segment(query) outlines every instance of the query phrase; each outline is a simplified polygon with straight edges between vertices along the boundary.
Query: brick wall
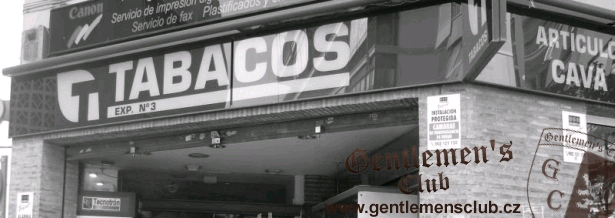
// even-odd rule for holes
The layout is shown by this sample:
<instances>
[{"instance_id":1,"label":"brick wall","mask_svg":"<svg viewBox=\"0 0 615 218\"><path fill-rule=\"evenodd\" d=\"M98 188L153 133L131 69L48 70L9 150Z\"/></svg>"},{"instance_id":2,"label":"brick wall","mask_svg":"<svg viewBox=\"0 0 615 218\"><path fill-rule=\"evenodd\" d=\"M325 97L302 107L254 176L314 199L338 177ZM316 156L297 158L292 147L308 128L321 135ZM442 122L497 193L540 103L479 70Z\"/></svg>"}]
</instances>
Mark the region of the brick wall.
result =
<instances>
[{"instance_id":1,"label":"brick wall","mask_svg":"<svg viewBox=\"0 0 615 218\"><path fill-rule=\"evenodd\" d=\"M501 155L488 149L488 163L472 163L465 165L420 168L423 180L436 178L440 172L449 179L450 185L449 190L441 190L434 193L420 193L420 203L471 203L475 200L481 203L489 201L500 204L509 203L517 203L528 208L526 191L529 169L533 163L538 141L544 127L562 127L562 111L586 113L588 107L597 108L584 102L514 91L495 87L472 84L458 84L406 90L398 94L407 97L419 97L419 131L420 153L427 149L427 113L426 96L461 93L462 147L489 146L492 139L496 141L496 149L512 140L513 159L508 162L499 162ZM18 192L34 191L34 217L61 217L63 179L66 178L65 217L74 217L79 167L77 163L69 162L64 176L64 151L62 147L46 143L40 138L14 138L13 143L13 152L10 193L9 206L10 216L15 217L15 199ZM319 203L335 194L335 181L333 177L305 175L305 204ZM530 188L532 197L544 199L553 188L561 188L561 181L546 183L547 188L537 187ZM537 156L561 158L562 154L561 148L554 147L540 150ZM560 171L561 177L575 177L577 167ZM489 215L463 214L454 217L502 217L502 214ZM601 106L599 115L609 116L613 108ZM523 214L506 214L506 217L523 217ZM441 215L422 214L421 217L441 217ZM535 206L546 209L544 204ZM562 205L568 202L561 200ZM543 217L551 217L548 213ZM568 195L570 190L564 190Z\"/></svg>"},{"instance_id":2,"label":"brick wall","mask_svg":"<svg viewBox=\"0 0 615 218\"><path fill-rule=\"evenodd\" d=\"M40 188L43 148L43 140L39 138L14 138L12 142L12 158L11 165L13 170L11 170L11 183L9 189L10 196L8 200L9 204L9 217L16 217L16 204L17 194L20 192L34 192L34 208L33 217L41 217L39 210L40 194L41 186Z\"/></svg>"},{"instance_id":3,"label":"brick wall","mask_svg":"<svg viewBox=\"0 0 615 218\"><path fill-rule=\"evenodd\" d=\"M40 137L34 137L30 138L13 138L12 166L10 191L9 206L9 217L16 217L16 200L18 192L34 192L34 200L33 217L57 218L62 217L64 175L65 164L64 147L47 143ZM70 197L65 206L67 208L73 207L76 211L76 196L77 186L67 187ZM78 165L72 164L67 169L67 180L75 184L78 174ZM66 211L67 217L74 217L74 213L70 209Z\"/></svg>"},{"instance_id":4,"label":"brick wall","mask_svg":"<svg viewBox=\"0 0 615 218\"><path fill-rule=\"evenodd\" d=\"M460 87L443 87L442 94L453 93L461 93L462 147L468 147L483 146L487 147L488 163L474 163L474 153L470 156L472 162L467 165L459 164L455 166L442 167L432 166L427 168L421 167L420 171L423 180L427 179L438 178L438 173L443 173L450 181L450 189L429 193L420 193L420 203L472 203L475 199L479 203L485 203L489 201L502 205L506 203L514 203L521 204L523 209L527 209L528 205L527 191L528 177L535 155L545 158L549 157L562 160L562 151L561 147L540 148L537 152L537 147L543 128L552 127L562 128L562 111L586 113L586 103L570 100L513 91L489 86L467 84ZM570 180L564 181L560 180L543 183L544 187L530 187L530 196L534 199L543 199L540 204L531 206L535 210L545 209L544 217L552 217L547 211L546 198L553 189L562 189L569 197L571 191L563 187L566 182L570 187ZM426 98L419 98L420 152L424 152L427 148L427 131ZM507 162L499 162L502 157L499 152L499 146L512 141L513 160ZM571 165L566 169L562 169L559 173L560 178L575 178L578 166ZM502 214L462 214L454 217L502 217ZM496 142L496 151L491 151L490 142L493 138ZM524 214L506 214L506 217L524 217ZM564 198L555 205L562 203L564 209L568 203ZM441 215L424 214L420 217L441 217Z\"/></svg>"},{"instance_id":5,"label":"brick wall","mask_svg":"<svg viewBox=\"0 0 615 218\"><path fill-rule=\"evenodd\" d=\"M68 218L69 217L76 217L77 208L79 184L79 174L80 166L78 161L66 161L65 185L64 211L64 217Z\"/></svg>"},{"instance_id":6,"label":"brick wall","mask_svg":"<svg viewBox=\"0 0 615 218\"><path fill-rule=\"evenodd\" d=\"M65 163L64 154L64 147L47 143L44 143L42 160L40 185L41 189L40 196L40 200L39 204L41 209L40 212L40 217L62 217L64 172Z\"/></svg>"}]
</instances>

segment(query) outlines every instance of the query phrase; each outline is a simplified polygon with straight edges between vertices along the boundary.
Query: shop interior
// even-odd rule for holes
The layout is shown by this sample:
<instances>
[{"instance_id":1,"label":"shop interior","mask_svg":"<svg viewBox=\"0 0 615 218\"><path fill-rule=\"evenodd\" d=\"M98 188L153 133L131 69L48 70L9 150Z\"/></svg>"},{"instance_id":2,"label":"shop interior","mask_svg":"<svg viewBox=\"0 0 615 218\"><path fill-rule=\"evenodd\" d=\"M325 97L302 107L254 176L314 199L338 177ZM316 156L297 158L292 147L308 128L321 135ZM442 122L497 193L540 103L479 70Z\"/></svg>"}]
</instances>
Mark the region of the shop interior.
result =
<instances>
[{"instance_id":1,"label":"shop interior","mask_svg":"<svg viewBox=\"0 0 615 218\"><path fill-rule=\"evenodd\" d=\"M80 193L94 191L132 193L136 195L136 217L214 217L218 218L279 217L356 217L358 214L326 214L322 203L357 203L357 187L364 189L377 188L377 192L400 194L397 184L400 178L409 174L418 174L418 170L395 169L376 172L369 165L362 173L352 173L345 167L355 149L365 149L369 157L374 154L399 153L418 145L418 123L416 107L387 111L342 115L226 129L217 131L202 131L208 134L190 133L101 143L104 149L95 150L95 145L80 145L69 148L68 153L74 152L72 159L80 163ZM219 133L220 143L211 143L210 138ZM175 139L177 144L167 143ZM380 167L387 168L383 161Z\"/></svg>"}]
</instances>

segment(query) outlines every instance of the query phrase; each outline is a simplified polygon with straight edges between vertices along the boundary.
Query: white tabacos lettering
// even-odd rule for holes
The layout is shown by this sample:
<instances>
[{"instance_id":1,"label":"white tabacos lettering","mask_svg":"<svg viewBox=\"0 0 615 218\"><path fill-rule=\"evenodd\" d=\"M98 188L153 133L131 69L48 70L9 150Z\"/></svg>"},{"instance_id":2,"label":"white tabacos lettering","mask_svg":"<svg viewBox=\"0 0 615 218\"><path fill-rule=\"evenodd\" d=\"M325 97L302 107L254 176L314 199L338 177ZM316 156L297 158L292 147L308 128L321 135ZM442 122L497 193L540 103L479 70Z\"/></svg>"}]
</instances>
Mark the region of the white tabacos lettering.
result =
<instances>
[{"instance_id":1,"label":"white tabacos lettering","mask_svg":"<svg viewBox=\"0 0 615 218\"><path fill-rule=\"evenodd\" d=\"M272 44L268 45L266 40L261 37L252 38L240 41L236 43L234 57L234 73L235 77L239 82L246 83L254 82L260 80L265 74L270 63L273 74L279 77L290 77L298 75L304 72L306 68L308 60L309 45L306 33L302 30L296 30L277 34L274 38ZM348 43L344 41L339 41L327 40L327 36L334 34L337 36L347 36L349 32L348 26L343 23L336 23L322 26L316 29L313 38L315 50L322 53L337 53L336 58L332 60L326 60L324 56L312 58L315 70L322 72L338 70L344 68L348 62L350 57L350 48ZM247 56L249 51L253 51L257 54L262 54L267 53L270 48L271 57L266 60L256 62L255 66L248 70ZM289 42L295 43L295 63L289 64L284 62L285 57L283 53L284 45Z\"/></svg>"},{"instance_id":2,"label":"white tabacos lettering","mask_svg":"<svg viewBox=\"0 0 615 218\"><path fill-rule=\"evenodd\" d=\"M69 122L78 122L100 120L99 111L106 108L106 118L116 117L228 102L230 98L230 69L231 43L207 45L201 49L175 51L153 57L144 57L110 64L106 75L98 75L80 69L58 74L58 97L61 111ZM249 96L235 96L239 98L245 97L256 98L269 95L250 90L259 90L272 84L260 80L268 73L277 78L289 78L275 85L287 87L287 92L326 89L347 86L349 79L348 72L344 72L312 77L313 72L329 72L343 69L347 65L350 58L350 49L347 40L339 40L339 37L348 37L349 29L345 23L335 23L317 27L310 39L306 30L295 30L275 34L273 40L266 41L263 37L250 38L236 42L233 51L234 77L240 83L258 83L242 87L244 92L253 94ZM294 81L299 81L298 77L310 71L305 80L311 82L310 87L296 87ZM103 92L104 84L112 85L110 92ZM264 53L268 54L267 58L254 57ZM310 51L318 52L323 55L310 55ZM294 55L293 62L289 62L289 54ZM104 105L99 106L101 99L105 99ZM205 87L217 83L218 87ZM87 100L87 110L83 110L84 105ZM310 61L314 68L307 68ZM327 58L323 54L334 54ZM249 58L254 64L248 65ZM110 80L102 82L96 80ZM289 46L292 51L288 53Z\"/></svg>"},{"instance_id":3,"label":"white tabacos lettering","mask_svg":"<svg viewBox=\"0 0 615 218\"><path fill-rule=\"evenodd\" d=\"M192 82L195 82L194 90L204 89L207 81L216 80L220 86L228 85L229 81L222 51L221 45L218 44L205 47L197 76L194 81L192 75L188 70L192 63L192 56L190 52L186 51L182 51L166 54L164 56L163 67L164 65L162 95L184 92L188 90L191 86ZM155 63L151 57L138 59L137 65L128 100L134 100L138 98L141 92L147 92L148 96L152 97L161 95L160 87L158 85L158 79L155 70ZM120 102L124 100L126 81L126 72L133 69L134 61L128 61L110 65L109 69L109 73L116 74L115 98L115 102ZM212 60L215 66L213 71L209 71ZM174 78L179 78L179 82L174 83ZM179 64L179 67L174 67L174 64Z\"/></svg>"}]
</instances>

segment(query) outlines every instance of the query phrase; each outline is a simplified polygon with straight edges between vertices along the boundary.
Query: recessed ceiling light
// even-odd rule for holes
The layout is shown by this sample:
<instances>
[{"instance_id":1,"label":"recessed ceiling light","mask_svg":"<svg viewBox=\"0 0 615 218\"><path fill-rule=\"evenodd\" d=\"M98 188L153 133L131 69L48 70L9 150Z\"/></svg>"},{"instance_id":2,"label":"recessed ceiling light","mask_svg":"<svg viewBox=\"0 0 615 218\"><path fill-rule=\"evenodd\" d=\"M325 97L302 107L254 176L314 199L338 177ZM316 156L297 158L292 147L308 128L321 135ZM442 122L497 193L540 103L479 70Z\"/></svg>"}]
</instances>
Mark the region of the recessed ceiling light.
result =
<instances>
[{"instance_id":1,"label":"recessed ceiling light","mask_svg":"<svg viewBox=\"0 0 615 218\"><path fill-rule=\"evenodd\" d=\"M97 178L97 174L95 173L89 173L89 176L92 178Z\"/></svg>"},{"instance_id":2,"label":"recessed ceiling light","mask_svg":"<svg viewBox=\"0 0 615 218\"><path fill-rule=\"evenodd\" d=\"M201 153L192 153L188 155L189 157L194 158L205 158L209 157L209 155Z\"/></svg>"},{"instance_id":3,"label":"recessed ceiling light","mask_svg":"<svg viewBox=\"0 0 615 218\"><path fill-rule=\"evenodd\" d=\"M96 183L97 186L101 186L105 185L101 182Z\"/></svg>"},{"instance_id":4,"label":"recessed ceiling light","mask_svg":"<svg viewBox=\"0 0 615 218\"><path fill-rule=\"evenodd\" d=\"M220 144L212 144L210 145L209 146L209 147L214 148L224 148L227 146Z\"/></svg>"}]
</instances>

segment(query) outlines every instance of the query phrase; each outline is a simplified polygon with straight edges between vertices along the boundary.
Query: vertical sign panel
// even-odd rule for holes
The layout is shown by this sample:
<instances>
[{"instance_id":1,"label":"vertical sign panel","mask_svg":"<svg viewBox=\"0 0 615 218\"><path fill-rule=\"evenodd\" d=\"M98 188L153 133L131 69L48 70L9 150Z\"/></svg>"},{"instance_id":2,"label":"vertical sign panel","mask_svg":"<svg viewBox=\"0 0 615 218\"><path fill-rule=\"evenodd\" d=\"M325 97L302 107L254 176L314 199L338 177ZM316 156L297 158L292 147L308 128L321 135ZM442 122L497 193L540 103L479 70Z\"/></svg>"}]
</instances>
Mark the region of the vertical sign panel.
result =
<instances>
[{"instance_id":1,"label":"vertical sign panel","mask_svg":"<svg viewBox=\"0 0 615 218\"><path fill-rule=\"evenodd\" d=\"M460 140L461 136L460 113L460 94L449 95L431 96L427 98L428 116L428 150L434 150L456 148L461 148Z\"/></svg>"},{"instance_id":2,"label":"vertical sign panel","mask_svg":"<svg viewBox=\"0 0 615 218\"><path fill-rule=\"evenodd\" d=\"M565 162L581 163L584 153L584 152L580 150L587 150L587 147L582 143L576 141L572 141L572 139L586 141L588 140L586 135L587 131L586 116L587 115L583 114L564 111L562 113L563 129L563 133L566 138L564 139L563 156Z\"/></svg>"},{"instance_id":3,"label":"vertical sign panel","mask_svg":"<svg viewBox=\"0 0 615 218\"><path fill-rule=\"evenodd\" d=\"M505 1L497 0L468 0L467 4L463 4L462 9L464 13L463 20L463 62L466 75L466 79L473 80L481 71L500 48L504 44L506 36L505 31L505 23L506 5Z\"/></svg>"},{"instance_id":4,"label":"vertical sign panel","mask_svg":"<svg viewBox=\"0 0 615 218\"><path fill-rule=\"evenodd\" d=\"M27 192L25 193L19 193L18 192L16 206L17 204L16 212L17 210L17 218L32 218L33 216L33 192Z\"/></svg>"}]
</instances>

